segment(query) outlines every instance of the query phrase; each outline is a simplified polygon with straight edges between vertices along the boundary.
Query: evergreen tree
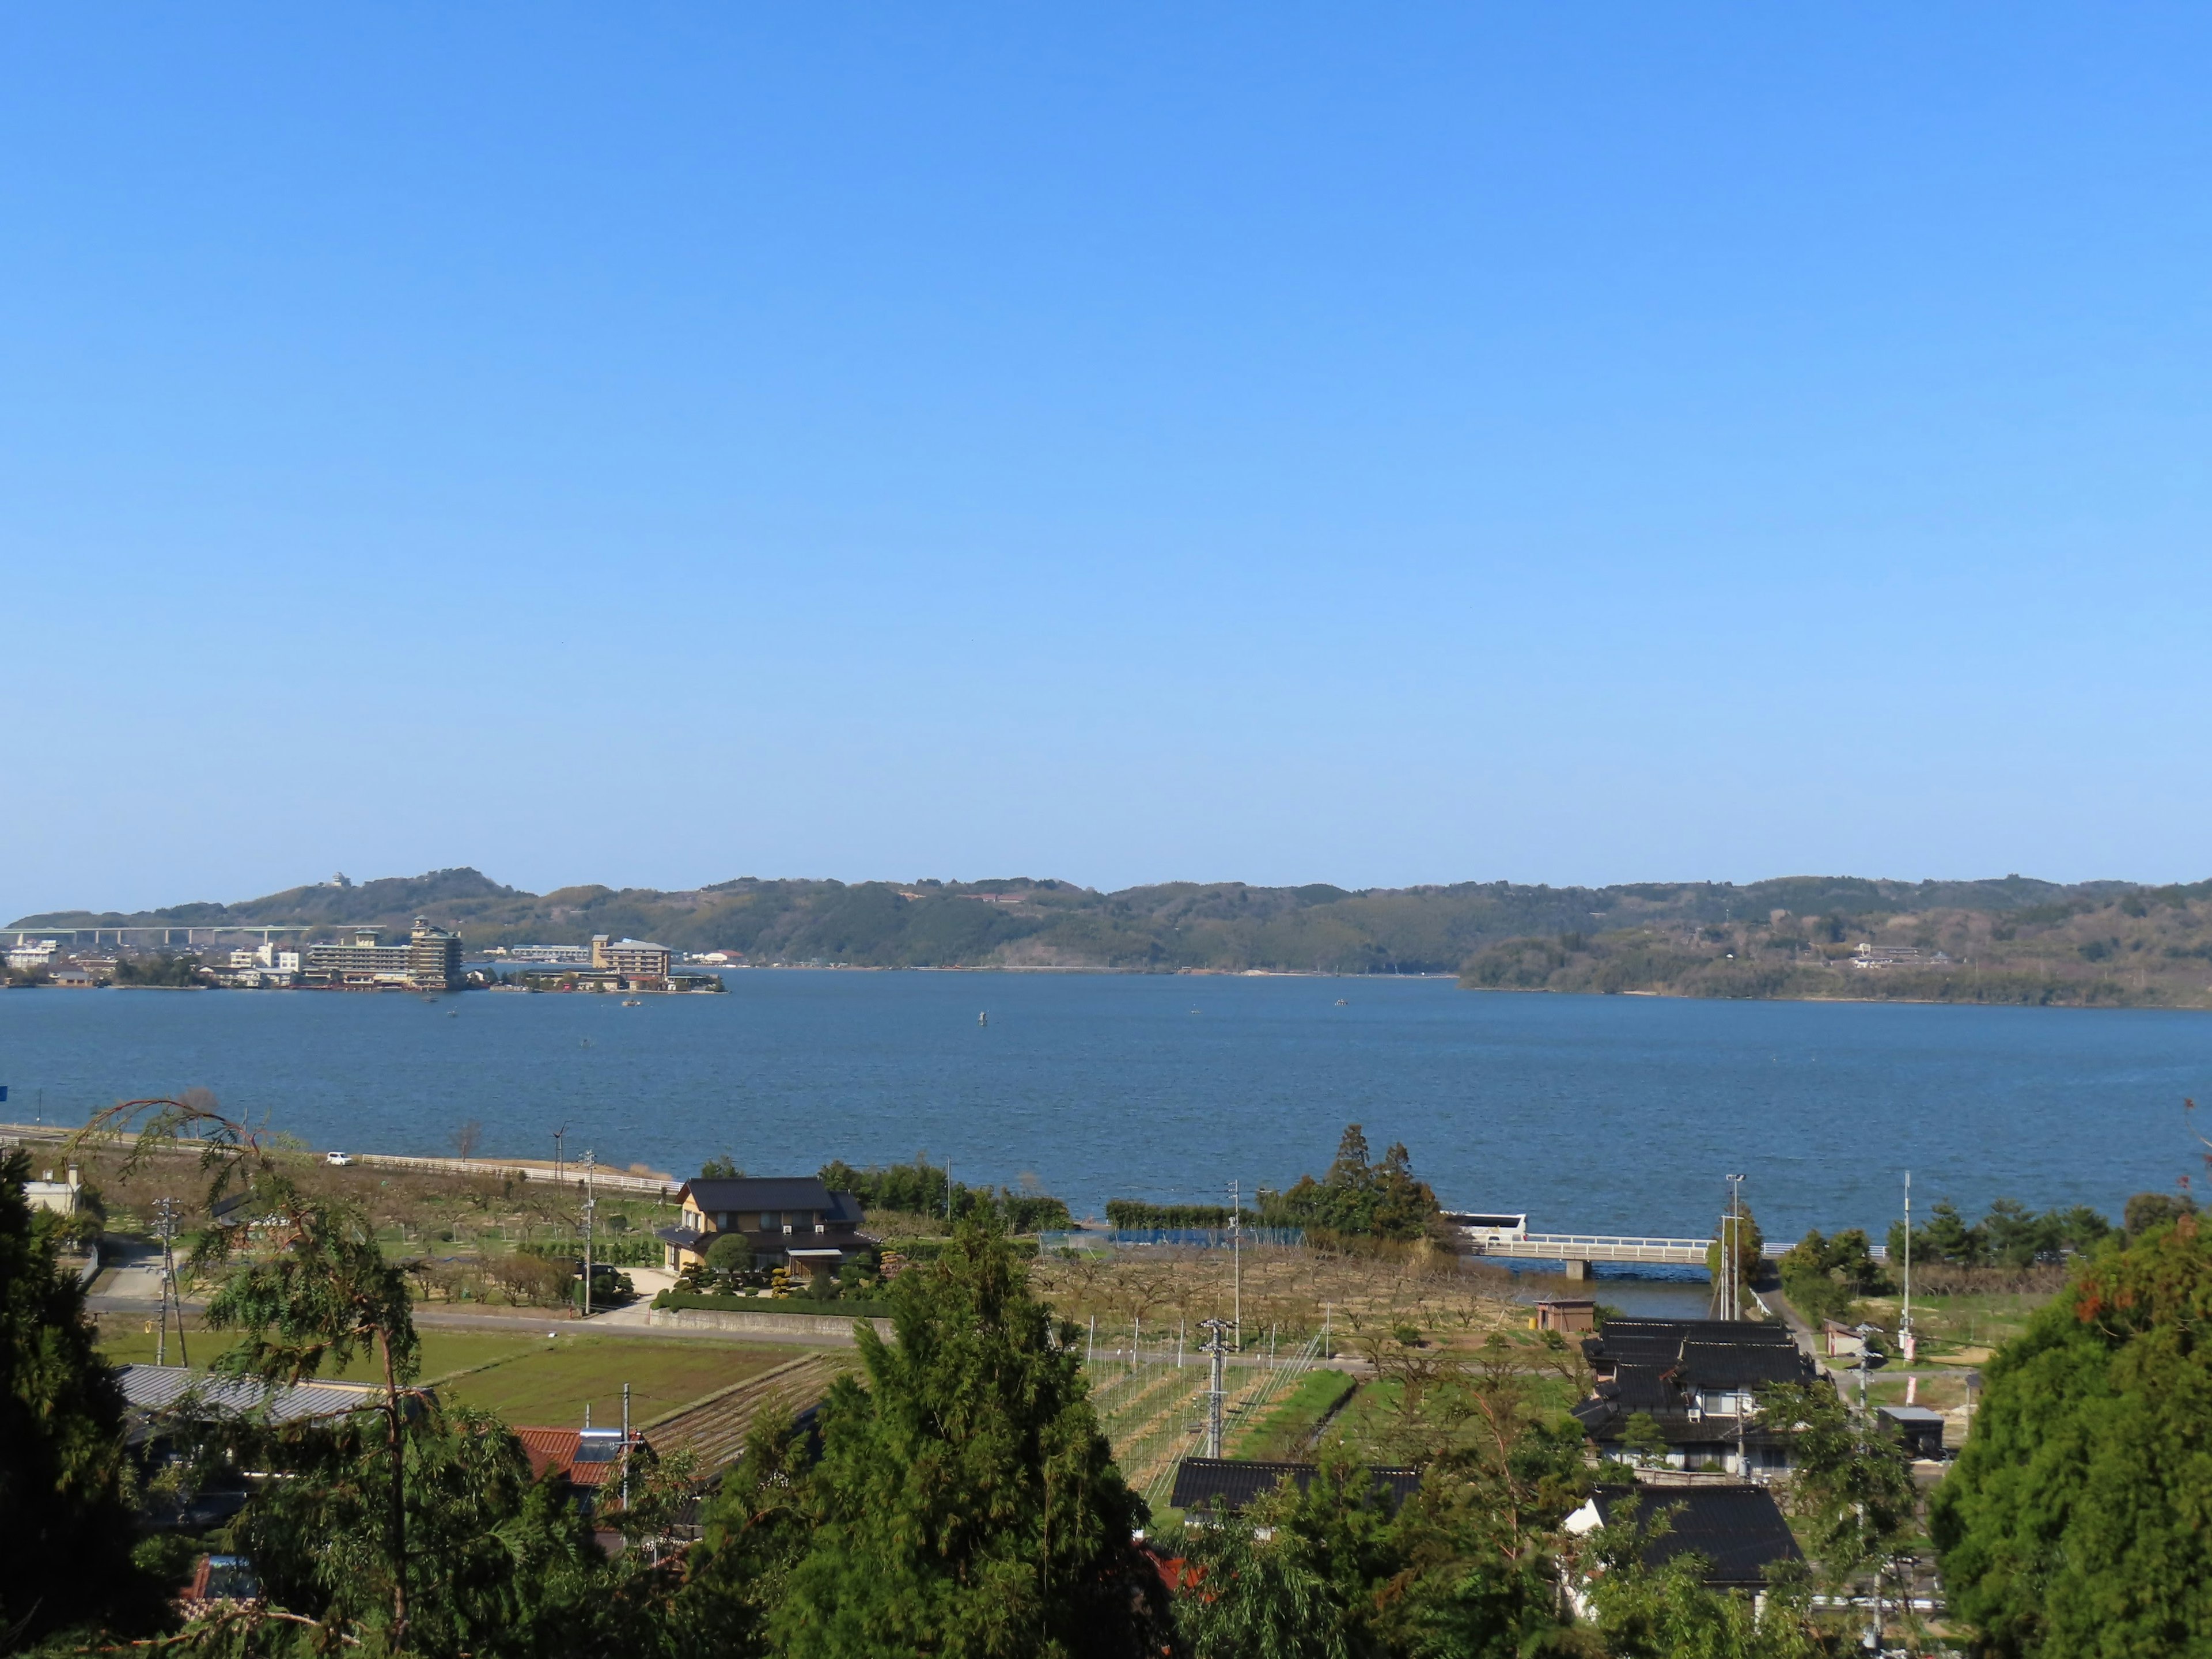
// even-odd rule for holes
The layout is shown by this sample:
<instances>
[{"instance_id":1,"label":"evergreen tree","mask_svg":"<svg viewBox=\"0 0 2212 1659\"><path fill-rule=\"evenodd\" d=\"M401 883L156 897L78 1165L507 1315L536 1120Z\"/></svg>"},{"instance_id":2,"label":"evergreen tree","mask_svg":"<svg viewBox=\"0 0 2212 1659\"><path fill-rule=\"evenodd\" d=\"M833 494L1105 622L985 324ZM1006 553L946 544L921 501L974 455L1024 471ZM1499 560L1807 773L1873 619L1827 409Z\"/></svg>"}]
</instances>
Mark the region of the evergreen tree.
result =
<instances>
[{"instance_id":1,"label":"evergreen tree","mask_svg":"<svg viewBox=\"0 0 2212 1659\"><path fill-rule=\"evenodd\" d=\"M866 1384L848 1376L837 1382L821 1411L822 1459L806 1483L808 1545L769 1623L775 1645L795 1659L920 1652L947 1656L1137 1655L1155 1635L1161 1587L1133 1536L1147 1511L1121 1480L1089 1401L1074 1327L1056 1322L1030 1293L1024 1268L1003 1237L980 1217L963 1223L952 1248L936 1262L902 1273L891 1287L895 1346L864 1325L855 1328Z\"/></svg>"},{"instance_id":2,"label":"evergreen tree","mask_svg":"<svg viewBox=\"0 0 2212 1659\"><path fill-rule=\"evenodd\" d=\"M2108 1252L2079 1271L2070 1291L2039 1311L2026 1332L1992 1358L1968 1445L1931 1502L1931 1526L1956 1613L1977 1626L1990 1654L2122 1659L2212 1650L2212 1242L2193 1214L2150 1224L2123 1250Z\"/></svg>"},{"instance_id":3,"label":"evergreen tree","mask_svg":"<svg viewBox=\"0 0 2212 1659\"><path fill-rule=\"evenodd\" d=\"M1889 1553L1912 1521L1916 1499L1909 1456L1894 1429L1878 1415L1862 1419L1844 1404L1833 1387L1826 1383L1790 1383L1771 1386L1760 1393L1760 1413L1763 1422L1790 1432L1792 1477L1787 1490L1787 1503L1802 1536L1831 1583L1840 1585L1876 1565Z\"/></svg>"},{"instance_id":4,"label":"evergreen tree","mask_svg":"<svg viewBox=\"0 0 2212 1659\"><path fill-rule=\"evenodd\" d=\"M17 1150L0 1158L0 1512L7 1540L0 1547L0 1651L58 1631L96 1622L143 1619L153 1605L152 1588L133 1573L129 1556L133 1519L123 1442L123 1401L113 1375L98 1355L81 1285L56 1259L57 1217L33 1212L25 1193L30 1173L28 1155Z\"/></svg>"}]
</instances>

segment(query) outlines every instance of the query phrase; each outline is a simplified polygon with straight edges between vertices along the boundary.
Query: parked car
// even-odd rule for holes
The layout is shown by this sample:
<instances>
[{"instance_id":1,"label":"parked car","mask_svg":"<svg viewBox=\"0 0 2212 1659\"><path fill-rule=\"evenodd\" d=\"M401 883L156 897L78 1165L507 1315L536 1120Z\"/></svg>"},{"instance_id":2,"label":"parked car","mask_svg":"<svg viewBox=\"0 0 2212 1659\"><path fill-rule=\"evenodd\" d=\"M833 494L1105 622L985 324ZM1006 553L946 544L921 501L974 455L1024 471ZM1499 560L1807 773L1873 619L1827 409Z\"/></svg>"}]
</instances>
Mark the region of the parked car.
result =
<instances>
[{"instance_id":1,"label":"parked car","mask_svg":"<svg viewBox=\"0 0 2212 1659\"><path fill-rule=\"evenodd\" d=\"M329 1166L340 1168L349 1167L355 1161L352 1156L342 1152L331 1152L326 1154L325 1161Z\"/></svg>"}]
</instances>

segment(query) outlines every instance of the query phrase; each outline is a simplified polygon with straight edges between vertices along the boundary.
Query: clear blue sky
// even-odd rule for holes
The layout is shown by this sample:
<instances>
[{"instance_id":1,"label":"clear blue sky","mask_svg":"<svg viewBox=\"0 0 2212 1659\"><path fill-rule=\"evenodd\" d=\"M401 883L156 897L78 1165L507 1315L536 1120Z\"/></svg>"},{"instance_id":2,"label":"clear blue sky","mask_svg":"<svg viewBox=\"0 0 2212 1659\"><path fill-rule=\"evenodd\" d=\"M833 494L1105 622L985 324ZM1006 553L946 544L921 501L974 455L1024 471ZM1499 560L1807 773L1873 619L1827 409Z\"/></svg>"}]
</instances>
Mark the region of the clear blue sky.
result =
<instances>
[{"instance_id":1,"label":"clear blue sky","mask_svg":"<svg viewBox=\"0 0 2212 1659\"><path fill-rule=\"evenodd\" d=\"M2197 7L1119 8L531 7L15 8L0 25L0 589L12 671L0 726L0 911L243 896L344 869L357 878L469 862L516 884L690 884L748 873L1281 881L1741 879L1785 872L2204 878L2212 436L2212 15Z\"/></svg>"}]
</instances>

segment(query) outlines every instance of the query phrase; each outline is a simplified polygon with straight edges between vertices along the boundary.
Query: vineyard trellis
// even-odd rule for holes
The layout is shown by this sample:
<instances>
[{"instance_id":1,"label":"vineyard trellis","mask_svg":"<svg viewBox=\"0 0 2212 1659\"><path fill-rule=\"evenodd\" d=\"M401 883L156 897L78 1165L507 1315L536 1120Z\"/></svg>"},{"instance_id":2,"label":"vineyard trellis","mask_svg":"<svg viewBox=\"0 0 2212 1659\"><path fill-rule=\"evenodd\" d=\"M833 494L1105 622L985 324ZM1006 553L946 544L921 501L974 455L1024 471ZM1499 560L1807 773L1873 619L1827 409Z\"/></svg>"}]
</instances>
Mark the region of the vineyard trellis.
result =
<instances>
[{"instance_id":1,"label":"vineyard trellis","mask_svg":"<svg viewBox=\"0 0 2212 1659\"><path fill-rule=\"evenodd\" d=\"M1210 1371L1206 1356L1182 1328L1170 1326L1150 1336L1139 1322L1123 1334L1088 1338L1086 1368L1093 1403L1124 1477L1156 1511L1165 1504L1179 1462L1203 1449ZM1273 1333L1251 1355L1231 1357L1224 1382L1224 1450L1291 1384L1322 1358L1326 1336L1319 1332L1280 1352Z\"/></svg>"}]
</instances>

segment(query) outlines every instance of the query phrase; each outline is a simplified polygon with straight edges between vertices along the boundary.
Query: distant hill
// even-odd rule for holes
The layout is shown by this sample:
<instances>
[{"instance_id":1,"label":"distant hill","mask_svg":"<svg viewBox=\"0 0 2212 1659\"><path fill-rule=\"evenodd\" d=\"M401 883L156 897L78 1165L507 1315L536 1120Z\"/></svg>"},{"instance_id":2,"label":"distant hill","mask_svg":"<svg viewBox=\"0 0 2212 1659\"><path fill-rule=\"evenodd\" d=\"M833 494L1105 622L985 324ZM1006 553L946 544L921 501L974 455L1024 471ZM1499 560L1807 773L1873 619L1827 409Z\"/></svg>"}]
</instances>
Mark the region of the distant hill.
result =
<instances>
[{"instance_id":1,"label":"distant hill","mask_svg":"<svg viewBox=\"0 0 2212 1659\"><path fill-rule=\"evenodd\" d=\"M198 902L136 914L60 912L21 918L14 927L292 925L403 928L417 915L459 929L471 947L585 941L596 932L652 939L684 951L728 950L750 963L867 966L1088 967L1165 970L1457 973L1469 987L1732 996L1920 996L1975 1000L2212 1006L2212 883L2155 889L2117 880L2065 885L2025 878L1917 884L1855 878L1789 877L1751 884L1653 883L1584 889L1480 883L1352 891L1322 884L1285 888L1181 882L1102 893L1062 881L1021 878L957 884L741 878L684 891L580 886L532 895L464 867L346 885L313 884L235 903ZM1858 969L1833 964L1863 940L1947 953L1956 965Z\"/></svg>"}]
</instances>

